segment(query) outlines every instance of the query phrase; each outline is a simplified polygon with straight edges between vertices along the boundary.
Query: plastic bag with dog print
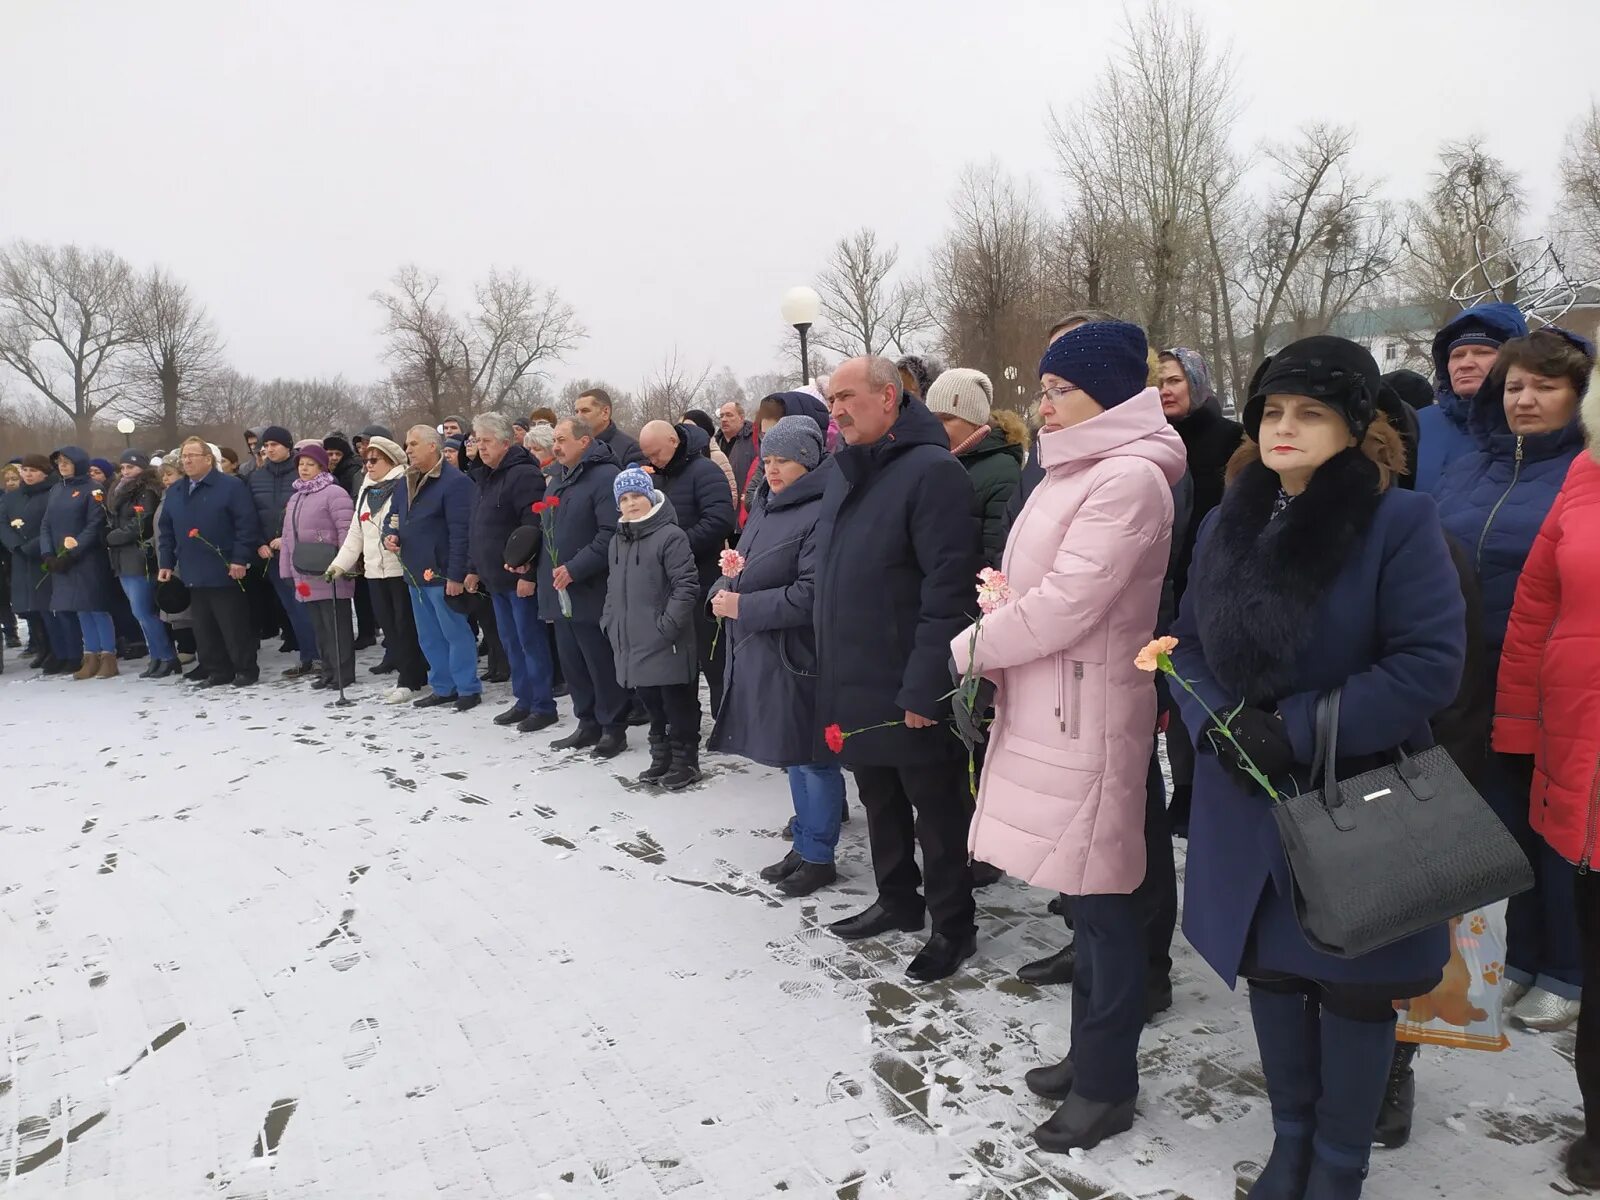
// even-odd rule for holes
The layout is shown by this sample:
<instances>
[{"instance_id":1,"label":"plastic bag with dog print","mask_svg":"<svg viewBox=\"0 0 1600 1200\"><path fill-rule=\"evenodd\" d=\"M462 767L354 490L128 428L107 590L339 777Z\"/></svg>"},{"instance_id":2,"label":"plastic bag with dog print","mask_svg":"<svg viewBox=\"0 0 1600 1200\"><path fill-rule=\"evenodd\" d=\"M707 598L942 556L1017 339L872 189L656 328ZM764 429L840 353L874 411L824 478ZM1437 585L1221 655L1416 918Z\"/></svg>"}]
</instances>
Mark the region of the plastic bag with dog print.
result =
<instances>
[{"instance_id":1,"label":"plastic bag with dog print","mask_svg":"<svg viewBox=\"0 0 1600 1200\"><path fill-rule=\"evenodd\" d=\"M1508 1047L1501 1009L1501 996L1506 940L1504 920L1505 905L1503 901L1488 908L1475 910L1450 921L1451 950L1440 985L1425 996L1395 1003L1400 1014L1397 1026L1398 1041L1493 1051Z\"/></svg>"}]
</instances>

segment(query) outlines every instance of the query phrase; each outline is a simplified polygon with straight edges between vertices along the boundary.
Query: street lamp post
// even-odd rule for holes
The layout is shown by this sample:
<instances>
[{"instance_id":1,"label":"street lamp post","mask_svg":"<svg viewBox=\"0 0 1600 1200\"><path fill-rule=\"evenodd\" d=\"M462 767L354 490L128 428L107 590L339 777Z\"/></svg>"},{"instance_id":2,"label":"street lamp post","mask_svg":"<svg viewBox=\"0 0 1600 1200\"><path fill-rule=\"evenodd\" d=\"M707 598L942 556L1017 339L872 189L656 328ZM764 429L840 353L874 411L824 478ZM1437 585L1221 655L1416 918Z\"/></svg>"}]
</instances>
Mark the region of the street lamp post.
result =
<instances>
[{"instance_id":1,"label":"street lamp post","mask_svg":"<svg viewBox=\"0 0 1600 1200\"><path fill-rule=\"evenodd\" d=\"M799 337L802 372L802 385L809 384L809 361L807 343L808 330L820 314L821 298L812 287L801 285L789 289L782 299L780 310L784 321L796 329Z\"/></svg>"},{"instance_id":2,"label":"street lamp post","mask_svg":"<svg viewBox=\"0 0 1600 1200\"><path fill-rule=\"evenodd\" d=\"M123 417L118 420L116 424L117 430L124 436L125 442L125 448L131 448L131 437L136 428L136 424L131 418Z\"/></svg>"}]
</instances>

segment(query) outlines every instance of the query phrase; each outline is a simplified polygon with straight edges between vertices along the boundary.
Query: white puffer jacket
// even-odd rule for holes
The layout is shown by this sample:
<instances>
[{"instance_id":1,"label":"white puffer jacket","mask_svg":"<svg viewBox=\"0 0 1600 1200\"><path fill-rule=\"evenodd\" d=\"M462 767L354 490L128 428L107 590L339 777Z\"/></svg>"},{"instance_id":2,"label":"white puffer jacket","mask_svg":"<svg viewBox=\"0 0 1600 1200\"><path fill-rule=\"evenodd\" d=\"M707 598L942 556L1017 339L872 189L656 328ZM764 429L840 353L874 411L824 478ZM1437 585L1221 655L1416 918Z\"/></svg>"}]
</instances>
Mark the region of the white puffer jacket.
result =
<instances>
[{"instance_id":1,"label":"white puffer jacket","mask_svg":"<svg viewBox=\"0 0 1600 1200\"><path fill-rule=\"evenodd\" d=\"M399 554L388 550L383 544L386 520L393 502L393 492L375 511L371 511L367 502L367 491L375 484L365 477L355 499L355 512L342 546L334 561L334 567L347 574L353 572L358 560L363 561L363 573L367 579L401 578L404 572ZM383 483L398 481L398 486L404 487L405 466L396 464L384 478Z\"/></svg>"}]
</instances>

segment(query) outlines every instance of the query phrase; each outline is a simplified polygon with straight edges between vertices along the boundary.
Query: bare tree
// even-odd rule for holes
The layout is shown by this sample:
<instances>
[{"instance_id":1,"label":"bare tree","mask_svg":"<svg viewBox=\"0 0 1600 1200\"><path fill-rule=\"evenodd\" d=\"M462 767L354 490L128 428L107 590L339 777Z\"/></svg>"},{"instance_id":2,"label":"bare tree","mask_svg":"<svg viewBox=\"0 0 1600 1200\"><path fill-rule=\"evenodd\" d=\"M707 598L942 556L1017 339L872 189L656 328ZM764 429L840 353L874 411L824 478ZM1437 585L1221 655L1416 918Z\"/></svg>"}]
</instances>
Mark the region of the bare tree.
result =
<instances>
[{"instance_id":1,"label":"bare tree","mask_svg":"<svg viewBox=\"0 0 1600 1200\"><path fill-rule=\"evenodd\" d=\"M638 389L634 415L641 425L651 420L678 421L685 410L696 406L696 401L712 372L709 365L697 370L682 361L675 347L664 355L661 361L642 381Z\"/></svg>"},{"instance_id":2,"label":"bare tree","mask_svg":"<svg viewBox=\"0 0 1600 1200\"><path fill-rule=\"evenodd\" d=\"M898 353L910 350L910 340L933 324L920 288L913 280L890 281L899 258L898 247L881 247L876 232L865 227L837 242L816 285L822 299L822 321L812 335L813 342L847 357L882 354L891 345Z\"/></svg>"},{"instance_id":3,"label":"bare tree","mask_svg":"<svg viewBox=\"0 0 1600 1200\"><path fill-rule=\"evenodd\" d=\"M729 367L725 366L709 377L700 391L699 406L713 416L722 405L732 400L748 410L749 404L746 391Z\"/></svg>"},{"instance_id":4,"label":"bare tree","mask_svg":"<svg viewBox=\"0 0 1600 1200\"><path fill-rule=\"evenodd\" d=\"M259 387L256 415L258 422L283 425L297 438L320 438L337 429L348 433L368 423L372 414L361 405L357 389L341 377L336 376L330 379L275 379Z\"/></svg>"},{"instance_id":5,"label":"bare tree","mask_svg":"<svg viewBox=\"0 0 1600 1200\"><path fill-rule=\"evenodd\" d=\"M1123 46L1086 102L1072 111L1051 113L1049 129L1060 169L1073 195L1081 238L1133 261L1140 275L1129 300L1139 305L1134 311L1155 344L1170 344L1174 323L1173 309L1186 268L1204 243L1197 186L1214 175L1226 157L1228 136L1236 114L1231 56L1214 50L1205 32L1190 13L1180 16L1163 0L1151 0L1140 18L1126 16Z\"/></svg>"},{"instance_id":6,"label":"bare tree","mask_svg":"<svg viewBox=\"0 0 1600 1200\"><path fill-rule=\"evenodd\" d=\"M1323 332L1361 293L1375 285L1389 268L1392 257L1389 212L1376 198L1376 189L1351 168L1356 135L1348 128L1318 124L1305 129L1294 146L1270 146L1264 155L1278 175L1266 203L1257 211L1243 265L1242 291L1250 304L1251 334L1249 361L1258 362L1267 354L1269 341L1280 322L1288 322L1295 338Z\"/></svg>"},{"instance_id":7,"label":"bare tree","mask_svg":"<svg viewBox=\"0 0 1600 1200\"><path fill-rule=\"evenodd\" d=\"M1571 248L1585 272L1600 272L1600 102L1592 102L1589 111L1575 123L1569 133L1560 166L1562 186L1560 216L1567 225Z\"/></svg>"},{"instance_id":8,"label":"bare tree","mask_svg":"<svg viewBox=\"0 0 1600 1200\"><path fill-rule=\"evenodd\" d=\"M190 410L210 374L221 368L221 344L216 330L204 308L195 301L186 286L158 267L136 280L131 313L137 356L128 374L124 398L134 414L159 425L163 444L175 445Z\"/></svg>"},{"instance_id":9,"label":"bare tree","mask_svg":"<svg viewBox=\"0 0 1600 1200\"><path fill-rule=\"evenodd\" d=\"M1047 312L1040 247L1052 234L1030 187L1020 186L993 161L982 167L969 166L963 172L951 205L953 227L933 255L930 277L930 297L946 355L952 363L979 368L997 379L1008 364L1035 359Z\"/></svg>"},{"instance_id":10,"label":"bare tree","mask_svg":"<svg viewBox=\"0 0 1600 1200\"><path fill-rule=\"evenodd\" d=\"M261 407L261 385L259 381L230 368L222 368L208 374L199 385L188 416L191 423L197 426L213 426L241 430L252 425L265 423ZM164 437L164 444L169 447L179 444L177 437Z\"/></svg>"},{"instance_id":11,"label":"bare tree","mask_svg":"<svg viewBox=\"0 0 1600 1200\"><path fill-rule=\"evenodd\" d=\"M1502 300L1515 301L1516 287L1495 287L1514 275L1519 265L1513 248L1518 239L1527 203L1519 176L1501 160L1488 153L1479 137L1460 142L1446 142L1440 149L1438 169L1424 201L1410 203L1401 242L1402 281L1413 302L1430 308L1436 326L1448 321L1460 307L1451 297L1451 289L1465 277L1465 287L1473 293L1495 290ZM1498 253L1502 255L1484 271L1479 257Z\"/></svg>"},{"instance_id":12,"label":"bare tree","mask_svg":"<svg viewBox=\"0 0 1600 1200\"><path fill-rule=\"evenodd\" d=\"M126 261L106 250L84 250L72 244L59 248L20 240L0 252L0 360L20 374L35 390L73 420L78 439L87 445L95 416L117 399L123 360L137 336L132 318L133 273Z\"/></svg>"},{"instance_id":13,"label":"bare tree","mask_svg":"<svg viewBox=\"0 0 1600 1200\"><path fill-rule=\"evenodd\" d=\"M790 374L782 372L766 372L746 377L742 384L742 390L747 399L746 407L748 414L766 396L788 390L798 385L798 379Z\"/></svg>"},{"instance_id":14,"label":"bare tree","mask_svg":"<svg viewBox=\"0 0 1600 1200\"><path fill-rule=\"evenodd\" d=\"M574 414L577 399L586 392L603 390L611 397L613 405L613 421L624 428L637 428L636 404L633 395L628 391L599 378L581 377L569 381L562 385L553 406L559 415L570 416Z\"/></svg>"},{"instance_id":15,"label":"bare tree","mask_svg":"<svg viewBox=\"0 0 1600 1200\"><path fill-rule=\"evenodd\" d=\"M373 293L373 299L385 313L384 335L388 338L387 356L394 365L394 383L424 410L436 425L453 409L466 408L458 391L451 392L464 366L460 354L461 330L439 295L440 278L410 263L400 268L390 282L390 290Z\"/></svg>"}]
</instances>

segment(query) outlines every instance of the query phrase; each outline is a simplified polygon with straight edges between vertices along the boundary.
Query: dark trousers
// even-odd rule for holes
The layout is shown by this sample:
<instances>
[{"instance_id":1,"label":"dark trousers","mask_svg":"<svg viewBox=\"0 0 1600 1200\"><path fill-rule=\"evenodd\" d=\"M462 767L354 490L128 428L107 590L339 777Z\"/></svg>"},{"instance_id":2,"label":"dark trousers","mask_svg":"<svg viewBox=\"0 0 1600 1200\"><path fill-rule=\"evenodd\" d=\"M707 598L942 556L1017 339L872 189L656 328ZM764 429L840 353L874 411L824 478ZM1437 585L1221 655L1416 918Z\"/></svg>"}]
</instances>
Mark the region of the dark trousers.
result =
<instances>
[{"instance_id":1,"label":"dark trousers","mask_svg":"<svg viewBox=\"0 0 1600 1200\"><path fill-rule=\"evenodd\" d=\"M376 638L379 626L373 601L371 583L364 577L358 577L355 584L354 601L354 609L358 638Z\"/></svg>"},{"instance_id":2,"label":"dark trousers","mask_svg":"<svg viewBox=\"0 0 1600 1200\"><path fill-rule=\"evenodd\" d=\"M726 654L726 629L719 637L716 618L710 615L708 605L702 600L695 610L696 640L699 667L708 684L711 710L714 717L719 713L723 697Z\"/></svg>"},{"instance_id":3,"label":"dark trousers","mask_svg":"<svg viewBox=\"0 0 1600 1200\"><path fill-rule=\"evenodd\" d=\"M275 556L268 563L269 581L283 609L285 616L282 628L292 635L302 665L308 665L314 661L317 653L316 632L305 606L298 599L295 592L295 581L279 575L279 558Z\"/></svg>"},{"instance_id":4,"label":"dark trousers","mask_svg":"<svg viewBox=\"0 0 1600 1200\"><path fill-rule=\"evenodd\" d=\"M349 686L354 682L355 658L352 624L352 601L345 599L304 601L314 628L319 658L323 665L323 678L333 681L336 686Z\"/></svg>"},{"instance_id":5,"label":"dark trousers","mask_svg":"<svg viewBox=\"0 0 1600 1200\"><path fill-rule=\"evenodd\" d=\"M1074 1068L1073 1090L1083 1099L1104 1103L1120 1103L1138 1095L1138 1043L1145 1022L1147 963L1147 910L1137 895L1076 895L1072 900L1076 937L1076 959L1071 1010L1071 1051Z\"/></svg>"},{"instance_id":6,"label":"dark trousers","mask_svg":"<svg viewBox=\"0 0 1600 1200\"><path fill-rule=\"evenodd\" d=\"M1145 824L1146 875L1133 897L1138 900L1145 919L1145 940L1149 970L1155 978L1169 977L1172 967L1171 948L1177 921L1178 903L1174 850L1166 806L1165 790L1158 756L1153 751L1147 773Z\"/></svg>"},{"instance_id":7,"label":"dark trousers","mask_svg":"<svg viewBox=\"0 0 1600 1200\"><path fill-rule=\"evenodd\" d=\"M924 873L919 871L915 853L920 844L926 879L926 906L936 932L961 941L975 932L975 908L967 846L972 806L964 762L940 761L912 766L852 768L865 810L879 902L886 908L906 916L922 913Z\"/></svg>"},{"instance_id":8,"label":"dark trousers","mask_svg":"<svg viewBox=\"0 0 1600 1200\"><path fill-rule=\"evenodd\" d=\"M642 686L635 690L651 718L649 730L651 738L669 737L673 743L698 747L701 722L701 710L697 686L692 683L657 686Z\"/></svg>"},{"instance_id":9,"label":"dark trousers","mask_svg":"<svg viewBox=\"0 0 1600 1200\"><path fill-rule=\"evenodd\" d=\"M1169 816L1169 828L1186 831L1189 820L1195 754L1193 738L1182 722L1181 716L1175 704L1165 709L1170 718L1166 734L1166 747L1173 785L1172 805Z\"/></svg>"},{"instance_id":10,"label":"dark trousers","mask_svg":"<svg viewBox=\"0 0 1600 1200\"><path fill-rule=\"evenodd\" d=\"M212 679L226 680L242 677L253 679L258 677L257 642L252 626L248 601L242 589L232 582L222 587L192 587L191 592L191 612L199 659Z\"/></svg>"},{"instance_id":11,"label":"dark trousers","mask_svg":"<svg viewBox=\"0 0 1600 1200\"><path fill-rule=\"evenodd\" d=\"M481 632L483 648L486 660L484 675L489 676L510 676L511 666L499 625L498 613L487 592L480 589L475 595L471 617L476 629ZM514 636L515 630L507 630L507 637Z\"/></svg>"},{"instance_id":12,"label":"dark trousers","mask_svg":"<svg viewBox=\"0 0 1600 1200\"><path fill-rule=\"evenodd\" d=\"M573 703L575 715L582 725L598 725L607 730L624 730L630 702L628 693L618 685L611 644L597 623L560 618L555 623L558 651Z\"/></svg>"},{"instance_id":13,"label":"dark trousers","mask_svg":"<svg viewBox=\"0 0 1600 1200\"><path fill-rule=\"evenodd\" d=\"M1494 754L1488 757L1482 789L1485 798L1515 838L1533 867L1536 886L1507 900L1505 978L1528 987L1537 986L1567 999L1579 998L1583 986L1582 949L1576 920L1575 867L1556 855L1531 827L1529 815L1532 756Z\"/></svg>"},{"instance_id":14,"label":"dark trousers","mask_svg":"<svg viewBox=\"0 0 1600 1200\"><path fill-rule=\"evenodd\" d=\"M415 620L406 583L403 578L370 579L370 593L379 624L385 635L386 655L397 668L397 687L419 691L426 683L427 671L418 639Z\"/></svg>"},{"instance_id":15,"label":"dark trousers","mask_svg":"<svg viewBox=\"0 0 1600 1200\"><path fill-rule=\"evenodd\" d=\"M1600 1140L1600 872L1592 870L1576 876L1575 885L1576 920L1581 934L1584 981L1578 1026L1574 1064L1584 1105L1586 1136L1591 1140Z\"/></svg>"},{"instance_id":16,"label":"dark trousers","mask_svg":"<svg viewBox=\"0 0 1600 1200\"><path fill-rule=\"evenodd\" d=\"M74 613L48 611L41 612L52 654L61 662L74 662L82 658L83 651L82 631Z\"/></svg>"},{"instance_id":17,"label":"dark trousers","mask_svg":"<svg viewBox=\"0 0 1600 1200\"><path fill-rule=\"evenodd\" d=\"M272 564L257 559L253 564L245 579L245 589L254 628L261 641L278 635L280 631L292 637L292 630L267 574Z\"/></svg>"}]
</instances>

